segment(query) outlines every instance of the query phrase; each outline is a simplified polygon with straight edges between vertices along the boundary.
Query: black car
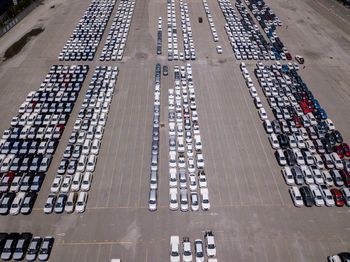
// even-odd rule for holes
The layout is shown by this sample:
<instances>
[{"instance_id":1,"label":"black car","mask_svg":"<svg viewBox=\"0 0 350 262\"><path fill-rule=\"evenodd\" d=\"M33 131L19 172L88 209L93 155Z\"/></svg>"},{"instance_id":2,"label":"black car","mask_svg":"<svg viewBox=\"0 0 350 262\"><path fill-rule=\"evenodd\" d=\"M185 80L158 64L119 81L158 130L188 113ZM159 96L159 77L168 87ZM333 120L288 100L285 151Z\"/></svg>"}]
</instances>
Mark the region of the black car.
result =
<instances>
[{"instance_id":1,"label":"black car","mask_svg":"<svg viewBox=\"0 0 350 262\"><path fill-rule=\"evenodd\" d=\"M8 234L6 233L0 233L0 253L2 253L4 246L8 237Z\"/></svg>"},{"instance_id":2,"label":"black car","mask_svg":"<svg viewBox=\"0 0 350 262\"><path fill-rule=\"evenodd\" d=\"M277 137L278 140L281 148L284 149L288 148L289 145L288 140L286 135L282 134L278 134Z\"/></svg>"},{"instance_id":3,"label":"black car","mask_svg":"<svg viewBox=\"0 0 350 262\"><path fill-rule=\"evenodd\" d=\"M163 67L163 75L166 76L168 75L168 68L165 64Z\"/></svg>"},{"instance_id":4,"label":"black car","mask_svg":"<svg viewBox=\"0 0 350 262\"><path fill-rule=\"evenodd\" d=\"M300 188L300 192L304 202L305 206L310 207L312 207L314 205L313 196L312 198L312 193L309 187L305 186L304 186Z\"/></svg>"},{"instance_id":5,"label":"black car","mask_svg":"<svg viewBox=\"0 0 350 262\"><path fill-rule=\"evenodd\" d=\"M293 150L288 149L284 151L284 154L286 158L287 162L289 166L294 166L296 164L296 160L294 155L292 151Z\"/></svg>"},{"instance_id":6,"label":"black car","mask_svg":"<svg viewBox=\"0 0 350 262\"><path fill-rule=\"evenodd\" d=\"M332 135L335 139L337 143L343 143L343 139L341 134L338 130L334 130L332 133Z\"/></svg>"},{"instance_id":7,"label":"black car","mask_svg":"<svg viewBox=\"0 0 350 262\"><path fill-rule=\"evenodd\" d=\"M18 233L10 233L6 241L3 249L1 255L1 259L6 261L11 259L13 254L14 253L17 242L20 237L20 234Z\"/></svg>"},{"instance_id":8,"label":"black car","mask_svg":"<svg viewBox=\"0 0 350 262\"><path fill-rule=\"evenodd\" d=\"M15 250L13 254L13 259L16 260L22 260L28 248L30 242L32 238L32 234L27 232L26 233L22 233L20 237L17 242Z\"/></svg>"},{"instance_id":9,"label":"black car","mask_svg":"<svg viewBox=\"0 0 350 262\"><path fill-rule=\"evenodd\" d=\"M327 139L333 148L335 146L337 142L336 141L334 136L332 135L334 134L330 134L329 133L325 134L325 139Z\"/></svg>"},{"instance_id":10,"label":"black car","mask_svg":"<svg viewBox=\"0 0 350 262\"><path fill-rule=\"evenodd\" d=\"M8 214L11 207L12 203L16 196L16 193L7 193L2 199L0 205L0 215L6 215Z\"/></svg>"},{"instance_id":11,"label":"black car","mask_svg":"<svg viewBox=\"0 0 350 262\"><path fill-rule=\"evenodd\" d=\"M326 153L330 154L331 153L332 153L334 149L333 148L333 147L328 139L324 138L322 139L321 140L322 144L323 144L326 151Z\"/></svg>"},{"instance_id":12,"label":"black car","mask_svg":"<svg viewBox=\"0 0 350 262\"><path fill-rule=\"evenodd\" d=\"M349 262L350 260L350 253L348 252L342 252L337 255L340 257L340 258L342 262L344 261L345 262Z\"/></svg>"}]
</instances>

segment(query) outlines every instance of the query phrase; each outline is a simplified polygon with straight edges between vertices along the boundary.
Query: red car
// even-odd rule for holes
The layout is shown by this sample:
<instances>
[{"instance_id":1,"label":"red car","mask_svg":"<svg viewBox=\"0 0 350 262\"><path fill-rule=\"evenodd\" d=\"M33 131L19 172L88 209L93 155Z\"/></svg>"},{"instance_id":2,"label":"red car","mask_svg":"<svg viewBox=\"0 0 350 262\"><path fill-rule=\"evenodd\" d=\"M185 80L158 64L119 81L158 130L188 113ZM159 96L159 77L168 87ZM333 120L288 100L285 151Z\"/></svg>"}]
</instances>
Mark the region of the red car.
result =
<instances>
[{"instance_id":1,"label":"red car","mask_svg":"<svg viewBox=\"0 0 350 262\"><path fill-rule=\"evenodd\" d=\"M306 103L307 103L308 107L311 112L314 111L314 106L312 102L308 100Z\"/></svg>"},{"instance_id":2,"label":"red car","mask_svg":"<svg viewBox=\"0 0 350 262\"><path fill-rule=\"evenodd\" d=\"M0 192L5 193L3 192L8 192L10 186L15 176L15 173L14 172L10 172L2 178L0 185Z\"/></svg>"},{"instance_id":3,"label":"red car","mask_svg":"<svg viewBox=\"0 0 350 262\"><path fill-rule=\"evenodd\" d=\"M292 57L290 53L288 52L286 53L286 57L288 60L292 60Z\"/></svg>"},{"instance_id":4,"label":"red car","mask_svg":"<svg viewBox=\"0 0 350 262\"><path fill-rule=\"evenodd\" d=\"M340 146L334 146L334 150L338 155L341 159L344 158L344 152L342 147Z\"/></svg>"},{"instance_id":5,"label":"red car","mask_svg":"<svg viewBox=\"0 0 350 262\"><path fill-rule=\"evenodd\" d=\"M341 175L343 180L346 187L350 187L350 176L349 172L345 169L341 170L339 172Z\"/></svg>"},{"instance_id":6,"label":"red car","mask_svg":"<svg viewBox=\"0 0 350 262\"><path fill-rule=\"evenodd\" d=\"M350 157L350 148L348 144L347 143L343 143L342 145L343 151L345 155L345 156Z\"/></svg>"},{"instance_id":7,"label":"red car","mask_svg":"<svg viewBox=\"0 0 350 262\"><path fill-rule=\"evenodd\" d=\"M293 119L295 123L297 128L298 126L298 128L303 126L302 125L300 118L298 117L300 116L295 115L293 118Z\"/></svg>"},{"instance_id":8,"label":"red car","mask_svg":"<svg viewBox=\"0 0 350 262\"><path fill-rule=\"evenodd\" d=\"M338 189L334 188L330 190L335 201L336 206L342 207L343 205L344 207L344 201L343 197L341 193Z\"/></svg>"},{"instance_id":9,"label":"red car","mask_svg":"<svg viewBox=\"0 0 350 262\"><path fill-rule=\"evenodd\" d=\"M300 105L301 109L302 109L304 114L306 114L310 112L310 111L307 104L305 102L301 102Z\"/></svg>"}]
</instances>

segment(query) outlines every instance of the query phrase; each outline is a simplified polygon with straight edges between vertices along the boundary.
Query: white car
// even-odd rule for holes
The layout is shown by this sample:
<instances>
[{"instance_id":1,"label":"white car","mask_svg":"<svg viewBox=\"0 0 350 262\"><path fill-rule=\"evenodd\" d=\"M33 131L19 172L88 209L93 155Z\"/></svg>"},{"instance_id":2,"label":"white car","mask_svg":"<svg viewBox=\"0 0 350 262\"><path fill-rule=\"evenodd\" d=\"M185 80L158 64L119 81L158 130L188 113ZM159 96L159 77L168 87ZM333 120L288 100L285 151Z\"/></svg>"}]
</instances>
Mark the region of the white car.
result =
<instances>
[{"instance_id":1,"label":"white car","mask_svg":"<svg viewBox=\"0 0 350 262\"><path fill-rule=\"evenodd\" d=\"M196 191L197 189L197 185L196 178L195 174L190 174L189 176L189 180L190 190L192 191Z\"/></svg>"},{"instance_id":2,"label":"white car","mask_svg":"<svg viewBox=\"0 0 350 262\"><path fill-rule=\"evenodd\" d=\"M207 181L206 176L204 172L200 172L198 180L199 180L199 184L200 188L207 188Z\"/></svg>"},{"instance_id":3,"label":"white car","mask_svg":"<svg viewBox=\"0 0 350 262\"><path fill-rule=\"evenodd\" d=\"M330 120L329 118L325 120L326 123L330 131L331 129L331 131L335 130L335 127L331 119Z\"/></svg>"},{"instance_id":4,"label":"white car","mask_svg":"<svg viewBox=\"0 0 350 262\"><path fill-rule=\"evenodd\" d=\"M98 155L100 147L100 140L96 139L94 139L92 143L91 150L91 154Z\"/></svg>"},{"instance_id":5,"label":"white car","mask_svg":"<svg viewBox=\"0 0 350 262\"><path fill-rule=\"evenodd\" d=\"M178 201L177 192L177 188L170 188L169 191L170 201L169 206L170 210L177 210L178 208Z\"/></svg>"},{"instance_id":6,"label":"white car","mask_svg":"<svg viewBox=\"0 0 350 262\"><path fill-rule=\"evenodd\" d=\"M171 236L170 239L170 262L180 262L180 255L179 244L180 246L179 236Z\"/></svg>"},{"instance_id":7,"label":"white car","mask_svg":"<svg viewBox=\"0 0 350 262\"><path fill-rule=\"evenodd\" d=\"M301 165L303 166L300 166L300 168L302 171L306 184L312 184L314 183L314 179L312 175L311 171L309 167L305 165Z\"/></svg>"},{"instance_id":8,"label":"white car","mask_svg":"<svg viewBox=\"0 0 350 262\"><path fill-rule=\"evenodd\" d=\"M201 154L197 154L197 168L200 169L204 169L204 162L203 155Z\"/></svg>"},{"instance_id":9,"label":"white car","mask_svg":"<svg viewBox=\"0 0 350 262\"><path fill-rule=\"evenodd\" d=\"M81 191L89 191L91 186L92 177L92 173L90 172L86 172L83 177L81 184Z\"/></svg>"},{"instance_id":10,"label":"white car","mask_svg":"<svg viewBox=\"0 0 350 262\"><path fill-rule=\"evenodd\" d=\"M67 175L63 180L63 182L61 186L61 191L62 193L66 193L69 192L71 185L72 180L72 176L71 175Z\"/></svg>"},{"instance_id":11,"label":"white car","mask_svg":"<svg viewBox=\"0 0 350 262\"><path fill-rule=\"evenodd\" d=\"M78 198L76 204L75 210L77 213L81 213L85 211L86 206L87 198L88 197L87 192L80 192L78 196Z\"/></svg>"},{"instance_id":12,"label":"white car","mask_svg":"<svg viewBox=\"0 0 350 262\"><path fill-rule=\"evenodd\" d=\"M206 249L208 257L215 257L216 255L216 248L215 241L213 233L209 231L205 233L205 241Z\"/></svg>"},{"instance_id":13,"label":"white car","mask_svg":"<svg viewBox=\"0 0 350 262\"><path fill-rule=\"evenodd\" d=\"M320 156L321 155L315 154L313 156L315 164L316 164L317 168L322 169L324 169L325 168L324 163Z\"/></svg>"},{"instance_id":14,"label":"white car","mask_svg":"<svg viewBox=\"0 0 350 262\"><path fill-rule=\"evenodd\" d=\"M323 176L321 174L320 170L314 166L312 166L310 167L311 171L311 172L313 176L314 180L316 184L324 184Z\"/></svg>"},{"instance_id":15,"label":"white car","mask_svg":"<svg viewBox=\"0 0 350 262\"><path fill-rule=\"evenodd\" d=\"M341 160L339 156L336 152L334 152L330 154L331 160L332 160L334 164L336 169L340 170L344 169L344 165Z\"/></svg>"},{"instance_id":16,"label":"white car","mask_svg":"<svg viewBox=\"0 0 350 262\"><path fill-rule=\"evenodd\" d=\"M186 262L191 262L193 258L192 252L191 243L188 238L184 238L183 243L183 261Z\"/></svg>"},{"instance_id":17,"label":"white car","mask_svg":"<svg viewBox=\"0 0 350 262\"><path fill-rule=\"evenodd\" d=\"M174 151L170 151L169 158L170 156L169 161L169 167L172 168L176 168L176 152Z\"/></svg>"},{"instance_id":18,"label":"white car","mask_svg":"<svg viewBox=\"0 0 350 262\"><path fill-rule=\"evenodd\" d=\"M344 199L345 203L349 208L350 204L350 189L345 187L340 190Z\"/></svg>"},{"instance_id":19,"label":"white car","mask_svg":"<svg viewBox=\"0 0 350 262\"><path fill-rule=\"evenodd\" d=\"M23 181L24 175L16 175L13 180L10 187L9 191L15 193L19 191L22 181Z\"/></svg>"},{"instance_id":20,"label":"white car","mask_svg":"<svg viewBox=\"0 0 350 262\"><path fill-rule=\"evenodd\" d=\"M91 140L89 139L87 139L83 142L81 154L86 156L89 155L91 146Z\"/></svg>"},{"instance_id":21,"label":"white car","mask_svg":"<svg viewBox=\"0 0 350 262\"><path fill-rule=\"evenodd\" d=\"M312 141L310 140L306 140L305 143L306 147L309 151L311 154L315 154L316 153L316 149Z\"/></svg>"},{"instance_id":22,"label":"white car","mask_svg":"<svg viewBox=\"0 0 350 262\"><path fill-rule=\"evenodd\" d=\"M333 197L330 191L326 185L318 185L319 189L319 190L321 193L323 198L326 205L327 206L334 206L335 204L334 198Z\"/></svg>"},{"instance_id":23,"label":"white car","mask_svg":"<svg viewBox=\"0 0 350 262\"><path fill-rule=\"evenodd\" d=\"M273 149L280 149L280 145L278 140L276 134L273 133L269 135L269 140L271 145Z\"/></svg>"},{"instance_id":24,"label":"white car","mask_svg":"<svg viewBox=\"0 0 350 262\"><path fill-rule=\"evenodd\" d=\"M209 197L208 188L201 188L200 190L201 198L201 202L202 210L209 210L210 208L210 204Z\"/></svg>"},{"instance_id":25,"label":"white car","mask_svg":"<svg viewBox=\"0 0 350 262\"><path fill-rule=\"evenodd\" d=\"M169 181L169 187L177 187L177 172L176 168L170 168L169 171L170 178Z\"/></svg>"},{"instance_id":26,"label":"white car","mask_svg":"<svg viewBox=\"0 0 350 262\"><path fill-rule=\"evenodd\" d=\"M292 150L298 165L300 166L301 165L305 165L305 160L299 148L293 148Z\"/></svg>"},{"instance_id":27,"label":"white car","mask_svg":"<svg viewBox=\"0 0 350 262\"><path fill-rule=\"evenodd\" d=\"M87 160L87 156L85 155L81 155L78 162L77 169L78 172L84 172L85 170Z\"/></svg>"},{"instance_id":28,"label":"white car","mask_svg":"<svg viewBox=\"0 0 350 262\"><path fill-rule=\"evenodd\" d=\"M298 188L299 187L293 186L291 187L290 187L289 191L294 204L297 207L302 207L303 205L303 200L300 192Z\"/></svg>"},{"instance_id":29,"label":"white car","mask_svg":"<svg viewBox=\"0 0 350 262\"><path fill-rule=\"evenodd\" d=\"M218 46L216 47L217 51L218 54L222 54L222 47L220 46Z\"/></svg>"},{"instance_id":30,"label":"white car","mask_svg":"<svg viewBox=\"0 0 350 262\"><path fill-rule=\"evenodd\" d=\"M102 139L104 131L104 127L102 125L98 125L96 128L95 134L95 138L99 139L100 140Z\"/></svg>"},{"instance_id":31,"label":"white car","mask_svg":"<svg viewBox=\"0 0 350 262\"><path fill-rule=\"evenodd\" d=\"M292 173L290 167L284 167L283 166L282 171L281 171L287 185L294 185L295 183L295 181Z\"/></svg>"},{"instance_id":32,"label":"white car","mask_svg":"<svg viewBox=\"0 0 350 262\"><path fill-rule=\"evenodd\" d=\"M286 158L283 152L283 150L279 149L278 148L275 152L275 155L278 162L280 166L284 166L288 163L287 162Z\"/></svg>"},{"instance_id":33,"label":"white car","mask_svg":"<svg viewBox=\"0 0 350 262\"><path fill-rule=\"evenodd\" d=\"M50 189L52 193L57 193L60 189L61 184L63 179L63 176L61 175L56 175L56 176L52 184L51 189Z\"/></svg>"},{"instance_id":34,"label":"white car","mask_svg":"<svg viewBox=\"0 0 350 262\"><path fill-rule=\"evenodd\" d=\"M16 196L11 205L10 212L11 215L18 215L20 211L22 203L24 199L26 193L24 192L18 192Z\"/></svg>"},{"instance_id":35,"label":"white car","mask_svg":"<svg viewBox=\"0 0 350 262\"><path fill-rule=\"evenodd\" d=\"M320 191L317 185L313 184L310 184L309 187L312 193L313 198L316 206L324 206L324 200Z\"/></svg>"},{"instance_id":36,"label":"white car","mask_svg":"<svg viewBox=\"0 0 350 262\"><path fill-rule=\"evenodd\" d=\"M71 190L74 192L81 190L80 189L82 177L82 173L80 172L76 172L74 175L71 187Z\"/></svg>"},{"instance_id":37,"label":"white car","mask_svg":"<svg viewBox=\"0 0 350 262\"><path fill-rule=\"evenodd\" d=\"M5 173L8 172L15 157L15 155L14 154L10 154L8 155L7 155L3 161L2 160L0 171L1 172Z\"/></svg>"},{"instance_id":38,"label":"white car","mask_svg":"<svg viewBox=\"0 0 350 262\"><path fill-rule=\"evenodd\" d=\"M334 182L332 176L331 176L329 171L327 170L323 170L322 173L322 175L326 185L330 187L333 187L334 186Z\"/></svg>"},{"instance_id":39,"label":"white car","mask_svg":"<svg viewBox=\"0 0 350 262\"><path fill-rule=\"evenodd\" d=\"M260 115L261 120L267 120L267 116L266 112L264 108L260 108L258 111L259 113L259 117Z\"/></svg>"},{"instance_id":40,"label":"white car","mask_svg":"<svg viewBox=\"0 0 350 262\"><path fill-rule=\"evenodd\" d=\"M56 195L54 194L49 194L49 195L44 207L44 212L45 214L49 214L52 213L56 199Z\"/></svg>"},{"instance_id":41,"label":"white car","mask_svg":"<svg viewBox=\"0 0 350 262\"><path fill-rule=\"evenodd\" d=\"M95 170L95 166L97 157L94 155L90 155L88 159L88 161L86 167L86 171L91 172L93 172Z\"/></svg>"}]
</instances>

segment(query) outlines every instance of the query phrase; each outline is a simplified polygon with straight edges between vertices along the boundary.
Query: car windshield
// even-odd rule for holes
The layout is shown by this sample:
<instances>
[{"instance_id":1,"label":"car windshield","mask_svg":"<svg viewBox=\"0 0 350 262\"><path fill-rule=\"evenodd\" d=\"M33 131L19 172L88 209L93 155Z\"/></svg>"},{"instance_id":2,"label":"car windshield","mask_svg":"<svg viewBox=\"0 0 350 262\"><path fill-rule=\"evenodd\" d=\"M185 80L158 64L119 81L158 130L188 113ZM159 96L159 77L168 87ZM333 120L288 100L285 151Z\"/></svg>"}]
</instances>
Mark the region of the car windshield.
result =
<instances>
[{"instance_id":1,"label":"car windshield","mask_svg":"<svg viewBox=\"0 0 350 262\"><path fill-rule=\"evenodd\" d=\"M184 256L191 256L191 252L189 251L184 251Z\"/></svg>"}]
</instances>

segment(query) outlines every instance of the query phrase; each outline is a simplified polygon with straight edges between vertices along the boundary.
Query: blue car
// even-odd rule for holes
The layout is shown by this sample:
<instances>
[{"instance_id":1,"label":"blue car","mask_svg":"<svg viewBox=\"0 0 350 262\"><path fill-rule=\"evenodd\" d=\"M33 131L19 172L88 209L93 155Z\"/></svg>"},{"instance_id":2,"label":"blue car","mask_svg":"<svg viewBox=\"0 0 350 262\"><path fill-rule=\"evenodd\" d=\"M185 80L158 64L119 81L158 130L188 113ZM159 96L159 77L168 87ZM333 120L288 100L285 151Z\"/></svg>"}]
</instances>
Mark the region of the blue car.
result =
<instances>
[{"instance_id":1,"label":"blue car","mask_svg":"<svg viewBox=\"0 0 350 262\"><path fill-rule=\"evenodd\" d=\"M316 109L320 109L320 105L318 101L319 100L313 99L313 104L315 108Z\"/></svg>"},{"instance_id":2,"label":"blue car","mask_svg":"<svg viewBox=\"0 0 350 262\"><path fill-rule=\"evenodd\" d=\"M324 109L320 108L319 111L320 114L322 119L327 119L327 115Z\"/></svg>"}]
</instances>

